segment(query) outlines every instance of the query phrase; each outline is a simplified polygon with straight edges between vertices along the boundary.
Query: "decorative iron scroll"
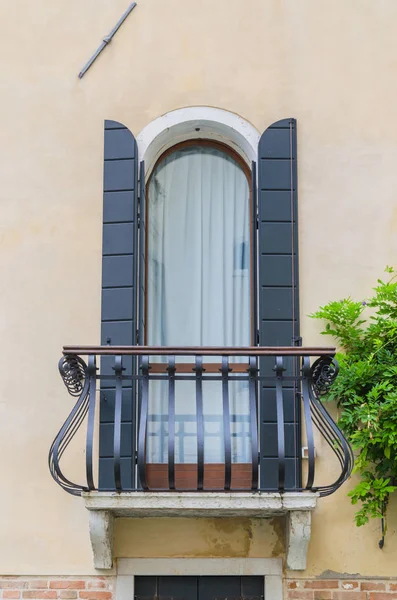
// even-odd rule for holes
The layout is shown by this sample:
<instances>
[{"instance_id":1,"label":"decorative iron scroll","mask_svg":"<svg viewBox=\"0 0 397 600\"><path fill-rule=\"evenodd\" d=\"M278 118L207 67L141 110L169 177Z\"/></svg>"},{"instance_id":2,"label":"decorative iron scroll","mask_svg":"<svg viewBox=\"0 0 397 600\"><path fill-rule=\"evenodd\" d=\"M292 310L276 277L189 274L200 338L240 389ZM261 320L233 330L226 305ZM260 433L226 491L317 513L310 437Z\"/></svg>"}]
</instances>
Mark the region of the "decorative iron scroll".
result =
<instances>
[{"instance_id":1,"label":"decorative iron scroll","mask_svg":"<svg viewBox=\"0 0 397 600\"><path fill-rule=\"evenodd\" d=\"M66 355L60 359L58 366L61 376L70 395L74 397L78 397L77 401L70 414L56 436L50 448L48 461L50 472L55 481L66 491L73 495L81 495L82 491L88 491L89 487L77 484L65 477L60 467L60 461L65 451L75 434L82 424L88 412L90 404L90 397L89 393L90 385L90 379L87 374L89 370L85 362L78 355Z\"/></svg>"},{"instance_id":2,"label":"decorative iron scroll","mask_svg":"<svg viewBox=\"0 0 397 600\"><path fill-rule=\"evenodd\" d=\"M339 371L339 365L336 359L332 356L323 356L316 360L311 367L311 376L313 387L316 391L318 395L322 395L326 394L330 386L334 383Z\"/></svg>"},{"instance_id":3,"label":"decorative iron scroll","mask_svg":"<svg viewBox=\"0 0 397 600\"><path fill-rule=\"evenodd\" d=\"M68 390L69 394L75 397L80 395L84 387L86 376L87 365L85 363L78 355L66 355L61 358L58 364L59 371L65 385Z\"/></svg>"},{"instance_id":4,"label":"decorative iron scroll","mask_svg":"<svg viewBox=\"0 0 397 600\"><path fill-rule=\"evenodd\" d=\"M338 361L332 356L320 356L313 364L310 368L308 393L310 402L310 406L311 420L337 458L341 468L341 472L336 481L331 484L317 487L312 487L313 491L318 491L321 496L326 496L335 492L346 480L350 476L354 462L353 452L348 442L325 407L320 398L326 394L338 375L339 369ZM314 474L314 464L313 466L313 476Z\"/></svg>"}]
</instances>

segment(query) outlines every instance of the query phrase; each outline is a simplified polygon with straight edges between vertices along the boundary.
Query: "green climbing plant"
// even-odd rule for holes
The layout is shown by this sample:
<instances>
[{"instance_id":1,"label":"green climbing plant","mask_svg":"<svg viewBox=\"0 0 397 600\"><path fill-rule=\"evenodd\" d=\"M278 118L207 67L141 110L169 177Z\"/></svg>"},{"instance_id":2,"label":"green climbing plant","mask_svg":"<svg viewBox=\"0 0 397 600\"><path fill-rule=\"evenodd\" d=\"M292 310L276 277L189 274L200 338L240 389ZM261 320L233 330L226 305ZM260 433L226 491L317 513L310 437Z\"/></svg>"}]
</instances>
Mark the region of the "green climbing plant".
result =
<instances>
[{"instance_id":1,"label":"green climbing plant","mask_svg":"<svg viewBox=\"0 0 397 600\"><path fill-rule=\"evenodd\" d=\"M371 297L364 301L355 301L349 297L342 300L330 302L310 316L325 321L325 328L321 334L332 336L337 342L340 349L336 357L340 365L339 375L324 400L336 401L339 411L338 424L349 440L355 452L355 471L360 477L359 482L349 494L352 503L360 505L355 516L356 525L362 526L372 518L383 518L386 525L386 512L390 494L397 489L397 272L391 267L387 267L388 279L384 281L379 279Z\"/></svg>"}]
</instances>

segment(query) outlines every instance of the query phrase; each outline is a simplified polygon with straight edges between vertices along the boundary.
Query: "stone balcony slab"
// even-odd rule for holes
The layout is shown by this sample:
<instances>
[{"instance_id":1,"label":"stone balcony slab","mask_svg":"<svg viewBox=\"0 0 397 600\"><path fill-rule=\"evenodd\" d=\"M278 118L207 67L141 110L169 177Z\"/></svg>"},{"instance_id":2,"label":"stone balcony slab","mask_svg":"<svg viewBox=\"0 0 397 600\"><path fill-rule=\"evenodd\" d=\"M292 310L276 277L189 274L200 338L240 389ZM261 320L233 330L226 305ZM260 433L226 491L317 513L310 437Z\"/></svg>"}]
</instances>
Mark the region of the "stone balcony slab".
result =
<instances>
[{"instance_id":1,"label":"stone balcony slab","mask_svg":"<svg viewBox=\"0 0 397 600\"><path fill-rule=\"evenodd\" d=\"M234 493L200 492L124 492L119 494L112 492L92 492L83 494L85 505L90 513L90 534L95 567L99 569L108 569L112 568L113 544L113 518L131 517L148 518L153 517L232 518L236 517L257 518L268 518L285 515L287 524L286 535L287 568L297 570L306 568L306 559L311 530L311 513L316 507L318 494L311 492L275 493L255 492Z\"/></svg>"}]
</instances>

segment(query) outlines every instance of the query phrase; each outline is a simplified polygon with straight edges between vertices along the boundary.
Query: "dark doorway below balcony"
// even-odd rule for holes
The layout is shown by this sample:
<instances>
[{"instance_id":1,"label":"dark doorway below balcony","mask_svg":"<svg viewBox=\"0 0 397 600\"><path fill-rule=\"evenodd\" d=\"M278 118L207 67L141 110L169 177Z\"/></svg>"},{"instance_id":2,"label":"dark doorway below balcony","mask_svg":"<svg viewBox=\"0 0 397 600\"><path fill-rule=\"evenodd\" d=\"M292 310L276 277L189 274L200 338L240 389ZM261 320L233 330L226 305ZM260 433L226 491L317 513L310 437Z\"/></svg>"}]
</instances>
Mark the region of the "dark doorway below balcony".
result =
<instances>
[{"instance_id":1,"label":"dark doorway below balcony","mask_svg":"<svg viewBox=\"0 0 397 600\"><path fill-rule=\"evenodd\" d=\"M264 577L258 576L169 576L154 577L137 576L135 580L135 600L234 600L262 600L264 596Z\"/></svg>"}]
</instances>

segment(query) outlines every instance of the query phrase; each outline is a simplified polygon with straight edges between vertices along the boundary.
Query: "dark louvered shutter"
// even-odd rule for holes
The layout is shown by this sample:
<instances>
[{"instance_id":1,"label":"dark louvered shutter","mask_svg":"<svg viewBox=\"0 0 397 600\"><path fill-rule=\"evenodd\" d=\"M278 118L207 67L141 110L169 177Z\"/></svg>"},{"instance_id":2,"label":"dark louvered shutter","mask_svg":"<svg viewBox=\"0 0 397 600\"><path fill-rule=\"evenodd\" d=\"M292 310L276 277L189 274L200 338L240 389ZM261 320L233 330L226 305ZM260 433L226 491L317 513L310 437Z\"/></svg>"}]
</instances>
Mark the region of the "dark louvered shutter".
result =
<instances>
[{"instance_id":1,"label":"dark louvered shutter","mask_svg":"<svg viewBox=\"0 0 397 600\"><path fill-rule=\"evenodd\" d=\"M112 121L105 121L104 158L103 240L101 345L135 345L137 340L137 287L138 203L138 157L136 140L130 131L120 123ZM99 487L103 489L114 489L113 456L114 407L115 397L114 381L104 379L101 383ZM135 452L133 431L134 427L135 411L133 406L134 388L130 381L126 382L123 391L121 445L121 475L123 488L131 488L134 483L134 467L133 460ZM114 362L113 357L103 357L101 364L101 375L115 374L112 369ZM123 357L124 375L132 374L133 366L131 357Z\"/></svg>"},{"instance_id":2,"label":"dark louvered shutter","mask_svg":"<svg viewBox=\"0 0 397 600\"><path fill-rule=\"evenodd\" d=\"M282 346L299 345L298 239L297 224L297 164L296 123L295 119L285 119L272 124L261 136L258 149L258 286L259 344L265 346ZM261 385L260 404L261 434L261 488L278 488L278 460L276 402L275 388L265 382ZM286 464L285 485L286 489L300 486L300 411L298 394L291 383L285 385L284 402ZM261 359L260 370L263 376L273 376L274 359ZM296 372L297 366L295 359L285 359L286 376Z\"/></svg>"}]
</instances>

